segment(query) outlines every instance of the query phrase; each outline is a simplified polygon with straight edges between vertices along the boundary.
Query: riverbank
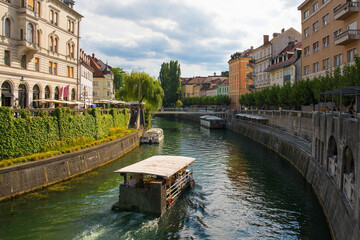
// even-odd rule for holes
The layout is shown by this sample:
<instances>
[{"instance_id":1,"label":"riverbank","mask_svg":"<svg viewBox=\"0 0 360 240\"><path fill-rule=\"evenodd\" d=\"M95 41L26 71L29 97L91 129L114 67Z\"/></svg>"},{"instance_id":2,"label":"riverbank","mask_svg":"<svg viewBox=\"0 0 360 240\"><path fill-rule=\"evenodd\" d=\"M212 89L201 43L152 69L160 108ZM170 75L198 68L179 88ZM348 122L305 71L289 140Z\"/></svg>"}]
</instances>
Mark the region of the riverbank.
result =
<instances>
[{"instance_id":1,"label":"riverbank","mask_svg":"<svg viewBox=\"0 0 360 240\"><path fill-rule=\"evenodd\" d=\"M236 119L229 116L226 128L232 131L248 137L253 140L264 145L278 154L291 163L299 172L311 185L323 209L329 223L332 235L334 239L360 239L360 231L356 219L356 214L349 204L343 193L339 189L336 183L326 170L320 163L314 160L312 156L312 149L311 142L305 140L295 135L285 132L273 127L250 123L251 122ZM180 115L175 115L176 118L180 118L192 121L199 122L199 116Z\"/></svg>"},{"instance_id":2,"label":"riverbank","mask_svg":"<svg viewBox=\"0 0 360 240\"><path fill-rule=\"evenodd\" d=\"M8 199L24 193L30 192L68 179L74 177L92 170L108 163L122 156L133 149L139 146L140 138L142 131L139 131L117 140L90 148L71 153L65 154L50 158L38 161L0 169L0 201Z\"/></svg>"}]
</instances>

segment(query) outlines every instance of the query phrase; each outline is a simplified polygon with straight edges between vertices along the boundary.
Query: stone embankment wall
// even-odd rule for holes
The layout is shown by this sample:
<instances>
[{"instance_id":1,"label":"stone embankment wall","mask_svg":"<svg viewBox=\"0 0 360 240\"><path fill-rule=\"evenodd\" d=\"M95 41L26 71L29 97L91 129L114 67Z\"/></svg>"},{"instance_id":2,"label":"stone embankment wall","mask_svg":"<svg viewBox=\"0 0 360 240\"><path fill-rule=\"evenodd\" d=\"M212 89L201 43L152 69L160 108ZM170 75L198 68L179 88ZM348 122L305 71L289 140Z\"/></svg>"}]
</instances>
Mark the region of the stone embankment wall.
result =
<instances>
[{"instance_id":1,"label":"stone embankment wall","mask_svg":"<svg viewBox=\"0 0 360 240\"><path fill-rule=\"evenodd\" d=\"M0 200L8 199L17 195L38 189L67 179L87 172L100 166L106 164L128 152L139 145L142 130L120 139L87 149L72 153L62 155L47 159L25 164L0 169Z\"/></svg>"}]
</instances>

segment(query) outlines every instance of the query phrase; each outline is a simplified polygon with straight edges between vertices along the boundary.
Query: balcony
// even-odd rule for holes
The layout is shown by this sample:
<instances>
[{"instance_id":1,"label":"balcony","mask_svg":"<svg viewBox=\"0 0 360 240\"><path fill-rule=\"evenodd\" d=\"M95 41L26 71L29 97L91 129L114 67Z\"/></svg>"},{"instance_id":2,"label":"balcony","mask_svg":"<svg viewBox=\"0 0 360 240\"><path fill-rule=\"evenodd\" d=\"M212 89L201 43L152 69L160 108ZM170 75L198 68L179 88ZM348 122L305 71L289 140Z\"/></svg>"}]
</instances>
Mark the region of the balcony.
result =
<instances>
[{"instance_id":1,"label":"balcony","mask_svg":"<svg viewBox=\"0 0 360 240\"><path fill-rule=\"evenodd\" d=\"M346 2L346 3L334 9L334 20L344 20L346 19L353 14L359 12L360 8L359 2Z\"/></svg>"},{"instance_id":2,"label":"balcony","mask_svg":"<svg viewBox=\"0 0 360 240\"><path fill-rule=\"evenodd\" d=\"M253 68L255 64L255 61L256 60L252 59L248 62L247 66L251 68Z\"/></svg>"},{"instance_id":3,"label":"balcony","mask_svg":"<svg viewBox=\"0 0 360 240\"><path fill-rule=\"evenodd\" d=\"M246 77L250 79L254 79L255 78L255 74L254 76L253 72L246 74Z\"/></svg>"},{"instance_id":4,"label":"balcony","mask_svg":"<svg viewBox=\"0 0 360 240\"><path fill-rule=\"evenodd\" d=\"M334 38L334 43L337 45L345 45L349 43L360 39L360 30L356 29L350 29L346 31L342 33L341 33Z\"/></svg>"},{"instance_id":5,"label":"balcony","mask_svg":"<svg viewBox=\"0 0 360 240\"><path fill-rule=\"evenodd\" d=\"M33 55L38 51L38 47L36 43L25 41L27 40L20 40L22 41L18 41L17 45L19 50L18 53L18 55L19 57L23 55L28 55L32 56Z\"/></svg>"}]
</instances>

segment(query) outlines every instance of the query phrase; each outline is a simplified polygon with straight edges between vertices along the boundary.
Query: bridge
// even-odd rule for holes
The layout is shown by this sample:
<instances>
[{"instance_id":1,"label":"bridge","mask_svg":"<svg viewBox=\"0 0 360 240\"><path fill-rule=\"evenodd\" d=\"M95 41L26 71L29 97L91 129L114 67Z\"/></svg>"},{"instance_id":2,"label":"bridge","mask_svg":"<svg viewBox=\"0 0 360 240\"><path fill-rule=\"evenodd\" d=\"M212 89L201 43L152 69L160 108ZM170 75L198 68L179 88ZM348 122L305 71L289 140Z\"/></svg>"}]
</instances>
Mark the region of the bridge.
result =
<instances>
[{"instance_id":1,"label":"bridge","mask_svg":"<svg viewBox=\"0 0 360 240\"><path fill-rule=\"evenodd\" d=\"M160 110L156 112L152 112L150 113L154 116L159 115L195 115L200 116L207 115L211 115L220 117L225 118L227 117L227 111L226 111L223 109L218 109L220 110L215 109L197 108L165 108Z\"/></svg>"}]
</instances>

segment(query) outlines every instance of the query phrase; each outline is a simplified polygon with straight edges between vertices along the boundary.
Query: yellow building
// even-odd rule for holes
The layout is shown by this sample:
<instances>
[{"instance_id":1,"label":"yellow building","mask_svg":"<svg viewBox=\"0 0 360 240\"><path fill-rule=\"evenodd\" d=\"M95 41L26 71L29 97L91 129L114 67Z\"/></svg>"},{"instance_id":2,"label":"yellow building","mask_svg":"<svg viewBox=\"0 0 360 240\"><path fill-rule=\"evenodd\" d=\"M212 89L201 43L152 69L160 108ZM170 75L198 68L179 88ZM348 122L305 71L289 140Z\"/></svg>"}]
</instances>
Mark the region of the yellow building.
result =
<instances>
[{"instance_id":1,"label":"yellow building","mask_svg":"<svg viewBox=\"0 0 360 240\"><path fill-rule=\"evenodd\" d=\"M78 60L79 29L82 16L73 9L74 1L70 1L49 0L45 1L39 0L26 0L22 1L0 1L0 14L2 18L2 23L0 26L1 37L0 44L0 70L1 106L8 106L18 104L23 108L28 107L35 107L39 106L39 102L33 100L44 99L50 100L54 99L77 100L79 91Z\"/></svg>"},{"instance_id":2,"label":"yellow building","mask_svg":"<svg viewBox=\"0 0 360 240\"><path fill-rule=\"evenodd\" d=\"M243 52L238 52L232 55L230 60L228 61L229 67L229 96L231 100L230 108L240 110L240 105L238 100L241 95L250 92L250 89L253 82L251 78L252 70L250 62L252 60L252 56L253 48L251 48Z\"/></svg>"},{"instance_id":3,"label":"yellow building","mask_svg":"<svg viewBox=\"0 0 360 240\"><path fill-rule=\"evenodd\" d=\"M91 66L94 70L93 77L93 102L96 103L96 101L101 100L111 100L115 98L114 85L114 75L111 69L111 67L95 57L95 54L92 54L91 60L90 62Z\"/></svg>"}]
</instances>

